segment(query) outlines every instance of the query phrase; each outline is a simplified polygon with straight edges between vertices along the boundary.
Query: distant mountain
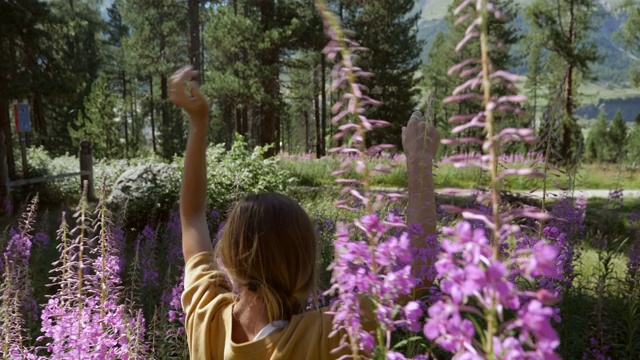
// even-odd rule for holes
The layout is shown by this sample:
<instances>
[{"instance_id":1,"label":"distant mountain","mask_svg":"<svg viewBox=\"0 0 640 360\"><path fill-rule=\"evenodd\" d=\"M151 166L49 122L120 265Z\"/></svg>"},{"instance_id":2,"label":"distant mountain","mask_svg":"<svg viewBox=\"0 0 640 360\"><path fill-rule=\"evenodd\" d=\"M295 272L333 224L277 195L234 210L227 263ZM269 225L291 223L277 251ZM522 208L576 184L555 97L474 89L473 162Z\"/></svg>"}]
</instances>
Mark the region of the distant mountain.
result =
<instances>
[{"instance_id":1,"label":"distant mountain","mask_svg":"<svg viewBox=\"0 0 640 360\"><path fill-rule=\"evenodd\" d=\"M597 89L588 92L583 100L588 103L577 111L577 115L589 120L596 117L600 109L605 109L610 119L618 108L622 110L624 119L631 122L640 111L640 91L623 91L628 78L629 66L640 57L640 54L631 54L623 49L614 39L614 34L619 30L625 16L615 9L625 0L599 1L604 15L598 30L593 36L602 58L600 62L592 67L593 73L598 79L598 83L588 87ZM424 61L428 61L427 55L436 34L440 31L446 31L447 27L444 20L448 8L454 0L416 0L415 10L421 14L418 26L418 37L426 41L421 57ZM514 22L519 32L525 34L528 30L528 25L522 16L518 16ZM526 63L510 70L523 74L527 72ZM534 0L514 0L522 6L530 4Z\"/></svg>"},{"instance_id":2,"label":"distant mountain","mask_svg":"<svg viewBox=\"0 0 640 360\"><path fill-rule=\"evenodd\" d=\"M416 0L415 5L415 9L421 12L421 20L428 20L441 19L445 17L448 8L454 0ZM611 11L624 2L626 0L608 0L610 1L601 0L600 2L601 6L609 11ZM516 0L514 1L522 6L526 6L535 0ZM637 1L639 0L632 0Z\"/></svg>"},{"instance_id":3,"label":"distant mountain","mask_svg":"<svg viewBox=\"0 0 640 360\"><path fill-rule=\"evenodd\" d=\"M593 67L594 72L600 81L622 83L628 78L628 71L630 64L638 59L639 54L631 54L621 48L614 39L614 34L619 30L625 16L615 10L623 0L600 1L601 9L604 14L600 28L593 36L602 57L602 61ZM417 0L414 8L422 14L418 26L418 37L426 41L422 54L422 58L425 62L432 42L437 33L447 29L444 19L448 8L454 0ZM518 16L515 21L516 27L520 33L527 33L528 25L522 16ZM529 4L534 0L515 0L522 6ZM525 67L517 67L517 72L527 72Z\"/></svg>"}]
</instances>

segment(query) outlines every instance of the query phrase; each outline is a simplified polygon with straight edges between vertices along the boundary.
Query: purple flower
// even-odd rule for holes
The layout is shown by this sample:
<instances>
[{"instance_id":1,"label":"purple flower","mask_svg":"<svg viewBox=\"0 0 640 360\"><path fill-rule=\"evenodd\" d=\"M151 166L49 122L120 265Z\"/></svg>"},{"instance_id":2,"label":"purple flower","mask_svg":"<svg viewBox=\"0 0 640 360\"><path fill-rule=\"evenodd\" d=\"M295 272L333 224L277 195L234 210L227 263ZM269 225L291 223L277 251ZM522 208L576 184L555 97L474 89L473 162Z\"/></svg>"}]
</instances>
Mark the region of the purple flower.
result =
<instances>
[{"instance_id":1,"label":"purple flower","mask_svg":"<svg viewBox=\"0 0 640 360\"><path fill-rule=\"evenodd\" d=\"M630 216L629 222L630 224L630 237L631 243L629 255L629 259L627 265L627 277L630 279L637 279L637 275L640 264L640 210L635 210Z\"/></svg>"},{"instance_id":2,"label":"purple flower","mask_svg":"<svg viewBox=\"0 0 640 360\"><path fill-rule=\"evenodd\" d=\"M532 334L536 340L537 349L545 353L552 353L559 345L559 339L557 334L550 324L549 319L553 317L554 313L550 307L546 307L537 300L532 300L518 311L519 319L514 323L521 327L522 331L520 337L521 341L527 341Z\"/></svg>"},{"instance_id":3,"label":"purple flower","mask_svg":"<svg viewBox=\"0 0 640 360\"><path fill-rule=\"evenodd\" d=\"M404 315L407 322L407 326L411 331L416 332L420 331L421 325L420 319L423 313L422 309L419 303L415 301L411 301L404 306Z\"/></svg>"},{"instance_id":4,"label":"purple flower","mask_svg":"<svg viewBox=\"0 0 640 360\"><path fill-rule=\"evenodd\" d=\"M520 273L520 267L511 267L496 259L492 246L478 229L473 229L470 224L461 221L455 229L445 228L442 233L449 235L443 241L443 252L436 264L437 277L440 282L441 298L429 307L424 332L427 338L434 340L440 347L455 354L457 358L483 358L479 350L474 347L475 331L471 322L462 315L468 312L494 317L491 321L498 322L503 320L502 312L504 308L517 310L519 316L508 326L509 330L520 330L519 342L526 342L534 351L527 351L525 358L538 351L551 357L556 356L554 350L559 344L557 335L550 324L550 320L555 314L552 308L545 307L537 300L531 300L522 308L522 300L531 295L518 290L512 280L514 275L510 270ZM522 236L518 242L518 257L510 262L524 264L524 273L535 273L546 274L553 273L556 268L555 249L536 239ZM507 331L505 334L491 334L494 344L503 352L516 359L523 351ZM532 296L547 299L549 291L533 292ZM492 309L492 315L487 315L487 309ZM472 308L470 299L476 300ZM531 242L534 248L526 249Z\"/></svg>"},{"instance_id":5,"label":"purple flower","mask_svg":"<svg viewBox=\"0 0 640 360\"><path fill-rule=\"evenodd\" d=\"M387 351L386 358L388 360L406 360L406 358L403 354L393 351L389 351L388 353Z\"/></svg>"},{"instance_id":6,"label":"purple flower","mask_svg":"<svg viewBox=\"0 0 640 360\"><path fill-rule=\"evenodd\" d=\"M37 232L34 236L33 240L33 244L38 247L47 247L50 242L50 237L47 233L43 232Z\"/></svg>"},{"instance_id":7,"label":"purple flower","mask_svg":"<svg viewBox=\"0 0 640 360\"><path fill-rule=\"evenodd\" d=\"M410 263L412 254L408 234L402 233L400 237L389 236L385 235L393 232L395 223L380 221L376 215L368 215L356 221L361 226L353 227L340 222L337 226L337 237L334 243L336 253L334 262L329 266L332 271L332 286L326 293L338 296L330 307L334 315L334 331L345 330L351 340L356 341L361 351L370 352L375 345L375 337L363 330L362 321L369 321L374 319L361 319L360 307L361 295L374 299L376 320L386 332L401 327L415 331L420 328L419 319L422 313L419 303L411 302L402 307L396 303L401 296L410 294L417 282L412 273ZM372 241L378 241L373 248L368 242L351 240L351 231L361 230Z\"/></svg>"}]
</instances>

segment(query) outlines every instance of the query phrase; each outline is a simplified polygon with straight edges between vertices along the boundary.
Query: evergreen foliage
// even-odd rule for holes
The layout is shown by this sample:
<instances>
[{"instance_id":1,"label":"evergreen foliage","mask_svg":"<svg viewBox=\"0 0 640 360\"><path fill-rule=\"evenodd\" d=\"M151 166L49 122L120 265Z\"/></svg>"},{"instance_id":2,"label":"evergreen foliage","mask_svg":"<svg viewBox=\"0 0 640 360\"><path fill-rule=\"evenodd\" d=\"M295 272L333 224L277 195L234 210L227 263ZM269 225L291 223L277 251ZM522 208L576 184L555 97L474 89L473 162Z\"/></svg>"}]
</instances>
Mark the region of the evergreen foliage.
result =
<instances>
[{"instance_id":1,"label":"evergreen foliage","mask_svg":"<svg viewBox=\"0 0 640 360\"><path fill-rule=\"evenodd\" d=\"M122 119L116 119L116 114L117 100L105 75L102 75L93 83L90 95L86 98L83 111L79 113L73 125L68 128L69 133L73 141L75 147L79 149L80 143L84 140L90 140L93 144L93 154L97 159L106 158L108 159L122 157L123 153L121 143L120 127Z\"/></svg>"},{"instance_id":2,"label":"evergreen foliage","mask_svg":"<svg viewBox=\"0 0 640 360\"><path fill-rule=\"evenodd\" d=\"M578 147L574 140L582 137L575 132L578 128L574 113L578 103L578 87L580 79L591 79L590 66L598 60L598 52L592 37L593 32L601 15L595 0L563 0L556 2L550 2L543 0L536 0L526 8L525 15L530 25L529 37L533 38L532 42L540 44L547 54L548 67L550 75L547 82L549 91L547 96L551 97L556 93L555 89L566 72L568 76L565 83L564 107L565 115L559 134L561 140L559 146L559 157L564 158L570 158L572 153L575 154Z\"/></svg>"},{"instance_id":3,"label":"evergreen foliage","mask_svg":"<svg viewBox=\"0 0 640 360\"><path fill-rule=\"evenodd\" d=\"M623 25L621 31L621 37L626 48L636 56L640 55L640 32L637 30L640 29L640 3L627 0L622 8L626 11L627 17ZM630 77L631 81L635 86L640 87L640 61L636 59L635 63L630 70Z\"/></svg>"},{"instance_id":4,"label":"evergreen foliage","mask_svg":"<svg viewBox=\"0 0 640 360\"><path fill-rule=\"evenodd\" d=\"M28 146L41 146L53 156L76 152L79 139L90 133L96 149L107 149L106 136L94 135L96 130L79 126L87 121L93 126L118 119L108 138L118 138L118 151L97 150L101 156L130 158L157 154L168 160L182 153L186 139L184 115L168 103L168 76L188 61L201 68L201 87L212 103L210 140L232 146L235 132L242 134L250 145L274 145L264 155L270 156L280 150L313 152L323 157L334 129L328 121L328 105L338 94L329 94L330 81L322 50L326 42L321 20L311 2L300 0L233 0L215 3L208 0L171 1L161 0L112 0L108 5L95 0L27 0L0 2L0 126L6 149L9 178L16 179L17 138L12 127L11 104L17 100L27 100L31 106L33 132L27 135ZM529 69L524 86L530 99L525 117L507 116L497 129L530 125L542 136L551 129L560 137L555 143L561 160L579 152L581 135L572 111L580 104L580 84L612 66L612 58L599 59L595 44L603 48L601 37L593 31L605 8L594 0L532 1L522 13L517 2L499 0L494 2L503 18L489 20L489 34L496 43L489 53L495 69ZM420 11L424 3L410 0L350 1L329 1L362 46L370 49L359 56L358 63L375 76L361 80L373 97L382 100L382 106L368 108L365 116L389 121L392 126L372 132L370 142L399 144L399 127L416 107L423 110L431 103L430 117L444 134L451 130L448 121L453 115L476 111L481 104L472 100L453 105L441 102L457 85L447 71L462 59L477 57L474 45L456 52L456 39L463 37L464 27L454 25L453 10L462 0L453 0L443 21L445 30L433 35L426 64L420 65L419 54L427 51L417 32L425 27ZM630 1L620 8L626 15L607 10L607 18L626 19L618 35L628 53L640 55L640 43L637 32L640 10L638 2ZM540 109L553 98L568 66L572 71L563 95L566 114L559 128L542 122ZM109 109L89 109L100 98L114 104L112 115ZM442 151L476 151L475 145L465 144L456 149L441 147ZM601 161L622 161L625 151L620 150ZM494 94L512 94L512 90L495 88ZM518 29L527 29L524 39ZM630 79L640 79L636 70ZM522 150L510 147L506 151Z\"/></svg>"},{"instance_id":5,"label":"evergreen foliage","mask_svg":"<svg viewBox=\"0 0 640 360\"><path fill-rule=\"evenodd\" d=\"M415 0L379 0L362 2L356 7L352 7L346 21L355 32L355 40L368 49L360 57L359 62L363 68L376 75L362 81L372 97L382 102L381 106L373 107L365 113L368 118L388 121L392 125L371 134L375 143L389 143L397 146L401 146L400 128L410 116L415 106L415 75L420 66L419 54L423 43L417 39L417 24L419 13L413 11Z\"/></svg>"},{"instance_id":6,"label":"evergreen foliage","mask_svg":"<svg viewBox=\"0 0 640 360\"><path fill-rule=\"evenodd\" d=\"M622 115L620 110L618 110L615 115L612 122L608 132L609 141L611 145L611 156L610 160L617 163L623 160L624 156L624 151L626 147L628 129L625 121L623 120Z\"/></svg>"},{"instance_id":7,"label":"evergreen foliage","mask_svg":"<svg viewBox=\"0 0 640 360\"><path fill-rule=\"evenodd\" d=\"M450 128L448 121L450 117L457 114L480 112L481 102L472 99L451 105L442 104L443 100L450 95L457 85L458 80L448 74L450 68L464 59L479 58L479 46L468 46L458 52L455 47L458 40L464 37L464 26L453 26L456 18L452 12L462 1L455 0L449 8L446 20L449 30L438 34L435 39L429 52L429 60L423 69L424 78L424 93L433 95L432 119L440 129L442 133L447 133ZM495 6L504 16L500 19L490 17L488 25L488 32L493 39L497 39L498 46L493 47L489 54L492 65L495 69L507 69L513 67L517 62L511 51L512 46L521 39L521 35L516 32L513 24L518 8L510 1L494 1ZM497 124L499 129L507 127L520 127L522 121L527 121L512 114L504 117L501 124ZM513 94L515 90L493 85L492 93L500 95ZM466 151L477 151L478 147L472 148L469 144ZM454 152L460 153L459 144ZM448 147L442 147L442 151L449 151ZM505 151L514 151L511 147ZM470 136L478 136L470 132ZM471 42L478 41L472 38Z\"/></svg>"},{"instance_id":8,"label":"evergreen foliage","mask_svg":"<svg viewBox=\"0 0 640 360\"><path fill-rule=\"evenodd\" d=\"M636 169L640 168L640 121L636 121L628 133L628 137L624 148L625 152L625 161L632 169Z\"/></svg>"},{"instance_id":9,"label":"evergreen foliage","mask_svg":"<svg viewBox=\"0 0 640 360\"><path fill-rule=\"evenodd\" d=\"M608 122L605 111L601 110L596 121L592 125L587 136L585 154L588 161L595 162L601 162L606 160L610 157L611 149L610 139L608 135L609 131L608 126Z\"/></svg>"}]
</instances>

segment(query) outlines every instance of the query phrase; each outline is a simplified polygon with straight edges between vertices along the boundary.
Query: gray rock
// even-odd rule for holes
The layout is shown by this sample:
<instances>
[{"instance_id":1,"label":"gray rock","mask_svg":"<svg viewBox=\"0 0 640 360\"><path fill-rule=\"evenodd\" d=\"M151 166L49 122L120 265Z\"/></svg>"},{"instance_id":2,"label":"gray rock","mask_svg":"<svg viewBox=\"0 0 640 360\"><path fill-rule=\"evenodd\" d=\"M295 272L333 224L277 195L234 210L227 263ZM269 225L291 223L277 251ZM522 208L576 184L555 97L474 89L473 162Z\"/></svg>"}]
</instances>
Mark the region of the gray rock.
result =
<instances>
[{"instance_id":1,"label":"gray rock","mask_svg":"<svg viewBox=\"0 0 640 360\"><path fill-rule=\"evenodd\" d=\"M151 210L156 207L165 206L176 201L178 194L179 175L177 167L175 164L156 163L132 168L126 171L119 177L115 183L112 191L108 200L108 204L116 210L121 210L126 206L127 210L138 211Z\"/></svg>"}]
</instances>

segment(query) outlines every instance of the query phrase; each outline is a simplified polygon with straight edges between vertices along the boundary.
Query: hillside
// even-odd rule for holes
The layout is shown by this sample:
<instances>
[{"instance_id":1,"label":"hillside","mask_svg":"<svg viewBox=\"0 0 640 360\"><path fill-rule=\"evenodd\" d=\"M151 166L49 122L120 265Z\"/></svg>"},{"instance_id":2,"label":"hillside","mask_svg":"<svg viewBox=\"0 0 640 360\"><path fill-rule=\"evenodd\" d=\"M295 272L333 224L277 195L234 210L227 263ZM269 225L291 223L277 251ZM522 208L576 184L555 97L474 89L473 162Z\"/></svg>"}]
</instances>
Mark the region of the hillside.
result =
<instances>
[{"instance_id":1,"label":"hillside","mask_svg":"<svg viewBox=\"0 0 640 360\"><path fill-rule=\"evenodd\" d=\"M593 38L599 49L602 58L601 62L593 66L592 70L598 81L585 87L582 101L586 105L578 110L578 115L587 119L595 118L602 107L611 117L619 107L622 111L625 120L632 121L640 111L640 89L630 89L626 82L630 65L639 59L640 54L630 54L620 47L614 39L614 35L619 29L623 20L623 16L614 10L624 0L611 0L609 1L601 1L601 10L604 14L598 31L593 34ZM419 23L418 36L427 42L422 53L422 61L428 61L427 56L432 40L438 32L447 29L444 19L448 8L454 0L416 0L416 10L422 14ZM520 33L527 33L528 25L521 15L515 21L516 27ZM522 74L527 72L526 67L522 65L512 70ZM516 0L521 6L525 6L534 0Z\"/></svg>"}]
</instances>

